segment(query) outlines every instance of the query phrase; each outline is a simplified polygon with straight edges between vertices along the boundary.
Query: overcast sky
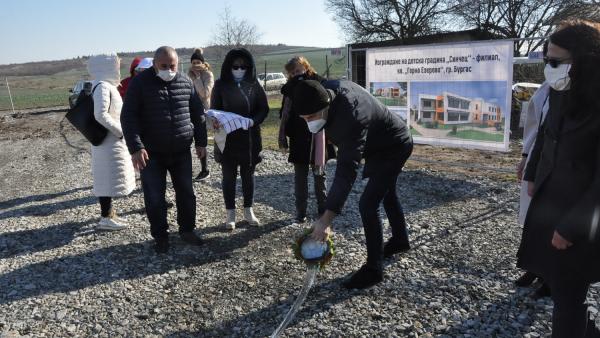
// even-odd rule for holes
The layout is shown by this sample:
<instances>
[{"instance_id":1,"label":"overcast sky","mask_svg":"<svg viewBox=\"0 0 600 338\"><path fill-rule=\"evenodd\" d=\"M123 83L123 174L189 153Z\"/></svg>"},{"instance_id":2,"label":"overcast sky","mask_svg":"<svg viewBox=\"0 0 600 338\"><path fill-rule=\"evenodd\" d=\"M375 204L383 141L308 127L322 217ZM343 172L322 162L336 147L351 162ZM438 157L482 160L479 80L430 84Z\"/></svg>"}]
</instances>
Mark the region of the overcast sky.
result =
<instances>
[{"instance_id":1,"label":"overcast sky","mask_svg":"<svg viewBox=\"0 0 600 338\"><path fill-rule=\"evenodd\" d=\"M296 45L322 47L336 47L344 45L343 37L337 25L333 22L331 14L326 12L323 0L258 0L252 1L230 0L226 2L198 0L174 0L161 2L102 0L98 1L52 0L3 0L0 12L0 44L2 48L0 55L0 64L62 59L113 51L118 52L153 50L162 45L170 45L174 47L202 47L209 43L220 14L227 3L234 16L255 23L263 35L259 43Z\"/></svg>"}]
</instances>

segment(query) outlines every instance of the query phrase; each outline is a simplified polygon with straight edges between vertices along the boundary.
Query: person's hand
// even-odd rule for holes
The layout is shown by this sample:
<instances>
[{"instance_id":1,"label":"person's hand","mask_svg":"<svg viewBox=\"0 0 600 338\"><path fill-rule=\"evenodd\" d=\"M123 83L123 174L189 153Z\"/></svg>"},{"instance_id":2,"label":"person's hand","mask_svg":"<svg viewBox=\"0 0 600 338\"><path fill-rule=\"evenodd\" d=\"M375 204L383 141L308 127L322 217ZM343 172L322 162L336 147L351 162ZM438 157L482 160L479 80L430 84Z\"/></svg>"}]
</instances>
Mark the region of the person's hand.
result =
<instances>
[{"instance_id":1,"label":"person's hand","mask_svg":"<svg viewBox=\"0 0 600 338\"><path fill-rule=\"evenodd\" d=\"M523 177L523 172L527 158L526 157L522 157L521 161L517 164L516 168L516 172L519 183L521 181Z\"/></svg>"},{"instance_id":2,"label":"person's hand","mask_svg":"<svg viewBox=\"0 0 600 338\"><path fill-rule=\"evenodd\" d=\"M559 250L564 250L568 248L574 244L572 243L563 237L556 231L554 231L552 240L551 242L553 247Z\"/></svg>"},{"instance_id":3,"label":"person's hand","mask_svg":"<svg viewBox=\"0 0 600 338\"><path fill-rule=\"evenodd\" d=\"M254 125L254 120L250 119L249 127L253 127Z\"/></svg>"},{"instance_id":4,"label":"person's hand","mask_svg":"<svg viewBox=\"0 0 600 338\"><path fill-rule=\"evenodd\" d=\"M206 147L196 146L198 147L195 147L197 157L200 159L204 158L206 155Z\"/></svg>"},{"instance_id":5,"label":"person's hand","mask_svg":"<svg viewBox=\"0 0 600 338\"><path fill-rule=\"evenodd\" d=\"M216 130L220 129L221 128L221 124L219 123L217 119L213 119L213 129Z\"/></svg>"},{"instance_id":6,"label":"person's hand","mask_svg":"<svg viewBox=\"0 0 600 338\"><path fill-rule=\"evenodd\" d=\"M527 181L527 192L529 197L533 197L535 185L534 182Z\"/></svg>"},{"instance_id":7,"label":"person's hand","mask_svg":"<svg viewBox=\"0 0 600 338\"><path fill-rule=\"evenodd\" d=\"M313 231L312 230L311 236L314 240L319 241L324 241L332 234L332 230L330 224L326 224L326 223L322 221L322 218L312 223L312 227Z\"/></svg>"},{"instance_id":8,"label":"person's hand","mask_svg":"<svg viewBox=\"0 0 600 338\"><path fill-rule=\"evenodd\" d=\"M139 171L143 170L146 166L149 159L148 152L144 149L142 149L132 154L132 160L134 168Z\"/></svg>"}]
</instances>

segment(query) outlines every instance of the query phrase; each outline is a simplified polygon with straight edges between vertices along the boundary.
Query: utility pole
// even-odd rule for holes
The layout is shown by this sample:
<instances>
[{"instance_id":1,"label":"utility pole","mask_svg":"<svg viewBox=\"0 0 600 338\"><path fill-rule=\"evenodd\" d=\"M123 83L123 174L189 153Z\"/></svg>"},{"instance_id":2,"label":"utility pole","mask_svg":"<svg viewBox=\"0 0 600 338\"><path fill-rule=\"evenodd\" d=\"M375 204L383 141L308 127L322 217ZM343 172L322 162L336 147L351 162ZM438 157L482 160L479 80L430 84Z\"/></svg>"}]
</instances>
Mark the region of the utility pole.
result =
<instances>
[{"instance_id":1,"label":"utility pole","mask_svg":"<svg viewBox=\"0 0 600 338\"><path fill-rule=\"evenodd\" d=\"M15 112L14 105L12 97L10 90L10 89L7 77L5 77L5 79L9 95L10 103L11 101L12 113L14 114Z\"/></svg>"}]
</instances>

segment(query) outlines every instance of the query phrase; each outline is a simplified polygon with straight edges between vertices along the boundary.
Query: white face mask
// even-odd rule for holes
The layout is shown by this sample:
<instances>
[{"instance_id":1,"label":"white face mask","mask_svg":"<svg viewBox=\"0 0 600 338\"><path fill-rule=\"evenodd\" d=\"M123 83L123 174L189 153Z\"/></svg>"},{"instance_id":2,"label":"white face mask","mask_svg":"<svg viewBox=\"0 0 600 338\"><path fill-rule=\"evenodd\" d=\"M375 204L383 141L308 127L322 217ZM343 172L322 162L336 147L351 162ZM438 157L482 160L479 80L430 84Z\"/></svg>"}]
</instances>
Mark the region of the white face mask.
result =
<instances>
[{"instance_id":1,"label":"white face mask","mask_svg":"<svg viewBox=\"0 0 600 338\"><path fill-rule=\"evenodd\" d=\"M167 70L159 70L157 74L158 77L167 82L169 82L174 79L177 73L175 71Z\"/></svg>"},{"instance_id":2,"label":"white face mask","mask_svg":"<svg viewBox=\"0 0 600 338\"><path fill-rule=\"evenodd\" d=\"M552 68L548 63L544 69L544 74L546 81L554 90L561 91L568 90L570 87L570 81L569 72L571 68L571 64L559 64L556 68Z\"/></svg>"},{"instance_id":3,"label":"white face mask","mask_svg":"<svg viewBox=\"0 0 600 338\"><path fill-rule=\"evenodd\" d=\"M245 76L246 70L244 69L232 69L232 74L234 78L234 79L241 80Z\"/></svg>"},{"instance_id":4,"label":"white face mask","mask_svg":"<svg viewBox=\"0 0 600 338\"><path fill-rule=\"evenodd\" d=\"M325 114L328 109L328 107L327 107L319 112L321 118L310 121L307 121L308 128L311 133L318 133L323 128L327 121L326 118Z\"/></svg>"},{"instance_id":5,"label":"white face mask","mask_svg":"<svg viewBox=\"0 0 600 338\"><path fill-rule=\"evenodd\" d=\"M310 121L307 122L308 128L311 133L318 133L323 128L327 121L325 119L321 118L316 120Z\"/></svg>"}]
</instances>

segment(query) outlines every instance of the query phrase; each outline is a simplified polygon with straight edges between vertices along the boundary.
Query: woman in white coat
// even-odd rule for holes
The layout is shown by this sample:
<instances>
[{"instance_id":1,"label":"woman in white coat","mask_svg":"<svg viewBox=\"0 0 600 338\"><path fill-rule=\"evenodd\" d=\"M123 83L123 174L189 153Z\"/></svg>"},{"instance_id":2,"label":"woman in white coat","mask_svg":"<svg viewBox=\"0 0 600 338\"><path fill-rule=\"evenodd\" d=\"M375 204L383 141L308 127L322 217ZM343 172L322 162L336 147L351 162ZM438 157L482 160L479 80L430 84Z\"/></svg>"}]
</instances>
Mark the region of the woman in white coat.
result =
<instances>
[{"instance_id":1,"label":"woman in white coat","mask_svg":"<svg viewBox=\"0 0 600 338\"><path fill-rule=\"evenodd\" d=\"M528 163L529 155L533 148L540 127L544 121L548 110L548 100L550 87L548 83L544 82L537 90L531 98L527 108L523 134L523 141L522 158L520 162L517 166L517 178L521 181L520 200L520 205L518 217L519 224L524 225L526 215L532 198L528 194L528 182L522 180L524 169ZM521 287L530 286L539 277L532 273L527 271L515 281L516 285ZM545 297L550 295L550 290L547 284L543 283L531 296L536 299ZM545 57L547 50L547 41L543 49L543 54Z\"/></svg>"},{"instance_id":2,"label":"woman in white coat","mask_svg":"<svg viewBox=\"0 0 600 338\"><path fill-rule=\"evenodd\" d=\"M129 194L135 189L135 175L131 159L124 140L120 122L121 107L123 102L117 89L120 79L120 60L115 53L91 56L88 62L88 71L93 80L92 86L93 90L94 114L96 120L108 130L107 136L99 146L92 146L92 154L93 193L99 198L101 209L101 218L96 228L107 230L122 230L126 225L124 221L117 217L112 205L112 198Z\"/></svg>"}]
</instances>

